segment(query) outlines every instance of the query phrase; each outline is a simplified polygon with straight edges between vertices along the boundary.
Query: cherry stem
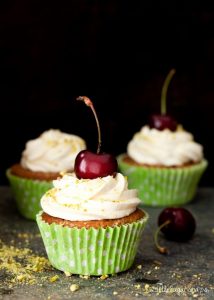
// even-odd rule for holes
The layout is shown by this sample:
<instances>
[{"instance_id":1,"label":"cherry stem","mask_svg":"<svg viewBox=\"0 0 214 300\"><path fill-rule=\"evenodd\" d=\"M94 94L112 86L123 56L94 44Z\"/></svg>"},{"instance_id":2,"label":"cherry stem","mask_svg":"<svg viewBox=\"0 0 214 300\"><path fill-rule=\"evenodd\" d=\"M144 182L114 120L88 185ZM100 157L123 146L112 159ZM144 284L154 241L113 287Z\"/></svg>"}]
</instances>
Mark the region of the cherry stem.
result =
<instances>
[{"instance_id":1,"label":"cherry stem","mask_svg":"<svg viewBox=\"0 0 214 300\"><path fill-rule=\"evenodd\" d=\"M164 115L166 114L166 98L169 84L172 78L176 72L175 68L174 70L173 68L168 74L165 80L162 88L161 99L161 114Z\"/></svg>"},{"instance_id":2,"label":"cherry stem","mask_svg":"<svg viewBox=\"0 0 214 300\"><path fill-rule=\"evenodd\" d=\"M78 100L82 101L88 106L91 108L95 118L97 126L98 132L98 139L97 154L99 154L101 149L101 132L99 123L97 115L92 102L88 97L84 96L80 96L75 99Z\"/></svg>"},{"instance_id":3,"label":"cherry stem","mask_svg":"<svg viewBox=\"0 0 214 300\"><path fill-rule=\"evenodd\" d=\"M154 237L154 241L156 246L158 250L161 254L167 254L168 252L167 248L165 247L160 246L158 242L158 236L161 229L166 226L170 223L170 220L168 220L166 221L158 227L158 228L155 232Z\"/></svg>"}]
</instances>

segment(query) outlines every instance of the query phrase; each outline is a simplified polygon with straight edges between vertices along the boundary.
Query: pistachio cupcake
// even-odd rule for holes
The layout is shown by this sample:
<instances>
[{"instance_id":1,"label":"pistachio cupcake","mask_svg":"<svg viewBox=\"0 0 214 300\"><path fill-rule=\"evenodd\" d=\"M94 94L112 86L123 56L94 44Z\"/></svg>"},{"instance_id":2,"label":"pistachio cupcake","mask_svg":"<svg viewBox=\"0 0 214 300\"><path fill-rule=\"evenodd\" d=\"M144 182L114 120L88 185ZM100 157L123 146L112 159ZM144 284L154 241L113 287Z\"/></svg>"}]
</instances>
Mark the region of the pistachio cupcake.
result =
<instances>
[{"instance_id":1,"label":"pistachio cupcake","mask_svg":"<svg viewBox=\"0 0 214 300\"><path fill-rule=\"evenodd\" d=\"M139 191L139 195L143 204L153 206L172 206L185 204L192 200L196 192L197 186L200 179L207 166L207 162L204 158L202 146L194 141L193 135L186 131L180 125L175 132L167 129L161 131L147 126L143 126L141 131L135 134L132 140L128 143L127 154L123 154L118 157L119 168L123 174L128 176L129 184L131 188L137 188Z\"/></svg>"},{"instance_id":2,"label":"pistachio cupcake","mask_svg":"<svg viewBox=\"0 0 214 300\"><path fill-rule=\"evenodd\" d=\"M35 220L37 213L41 210L40 201L41 197L46 191L52 187L52 180L57 178L61 171L73 171L75 158L78 152L86 148L86 145L84 140L78 136L61 132L60 130L51 129L41 134L38 138L28 141L21 157L20 163L15 164L7 170L6 174L9 180L19 212L26 218Z\"/></svg>"},{"instance_id":3,"label":"pistachio cupcake","mask_svg":"<svg viewBox=\"0 0 214 300\"><path fill-rule=\"evenodd\" d=\"M175 73L173 68L168 74L164 82L161 95L161 114L155 114L150 117L149 125L143 126L140 132L136 133L128 144L127 149L127 154L123 154L118 157L118 161L119 167L122 173L128 176L130 187L139 189L139 195L143 204L153 206L173 206L185 204L192 200L196 192L197 186L200 179L208 164L204 157L202 145L195 142L192 134L183 129L171 115L167 114L166 109L166 97L168 86Z\"/></svg>"},{"instance_id":4,"label":"pistachio cupcake","mask_svg":"<svg viewBox=\"0 0 214 300\"><path fill-rule=\"evenodd\" d=\"M118 273L127 270L132 266L142 232L148 219L147 213L137 208L140 201L137 195L137 190L129 189L126 177L119 173L93 179L78 179L74 173L70 174L68 173L53 181L53 188L45 193L41 200L42 211L37 215L37 221L50 262L56 269L74 274L91 275L95 276Z\"/></svg>"}]
</instances>

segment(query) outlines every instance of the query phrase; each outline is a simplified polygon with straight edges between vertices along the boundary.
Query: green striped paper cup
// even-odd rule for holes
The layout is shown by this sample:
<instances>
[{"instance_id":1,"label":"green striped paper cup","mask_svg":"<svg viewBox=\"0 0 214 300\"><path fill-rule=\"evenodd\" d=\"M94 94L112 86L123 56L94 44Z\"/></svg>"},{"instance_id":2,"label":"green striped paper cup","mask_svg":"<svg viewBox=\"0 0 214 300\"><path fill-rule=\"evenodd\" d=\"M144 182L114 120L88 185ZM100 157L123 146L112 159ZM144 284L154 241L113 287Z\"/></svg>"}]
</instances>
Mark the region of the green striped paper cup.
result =
<instances>
[{"instance_id":1,"label":"green striped paper cup","mask_svg":"<svg viewBox=\"0 0 214 300\"><path fill-rule=\"evenodd\" d=\"M148 214L146 213L142 219L132 223L118 226L96 229L92 227L88 229L84 228L79 229L75 227L71 228L72 227L63 226L55 223L49 224L42 220L41 216L42 212L37 215L37 221L43 240L48 257L52 266L59 270L72 273L72 274L91 275L97 276L117 273L129 269L132 265L135 257L142 232L148 219Z\"/></svg>"},{"instance_id":2,"label":"green striped paper cup","mask_svg":"<svg viewBox=\"0 0 214 300\"><path fill-rule=\"evenodd\" d=\"M138 189L140 199L141 199L143 205L164 207L167 206L179 206L185 204L189 202L194 198L197 188L198 183L202 175L207 167L208 163L205 159L199 163L189 166L174 168L165 168L151 167L131 165L123 161L125 154L121 154L118 158L118 162L119 168L122 173L128 177L129 188L133 188Z\"/></svg>"},{"instance_id":3,"label":"green striped paper cup","mask_svg":"<svg viewBox=\"0 0 214 300\"><path fill-rule=\"evenodd\" d=\"M28 179L16 176L12 174L11 173L10 169L6 170L6 175L9 181L15 201L16 201L17 207L21 215L27 219L36 220L36 216L41 209L40 202L42 195L47 191L53 187L52 182L53 181L45 181Z\"/></svg>"}]
</instances>

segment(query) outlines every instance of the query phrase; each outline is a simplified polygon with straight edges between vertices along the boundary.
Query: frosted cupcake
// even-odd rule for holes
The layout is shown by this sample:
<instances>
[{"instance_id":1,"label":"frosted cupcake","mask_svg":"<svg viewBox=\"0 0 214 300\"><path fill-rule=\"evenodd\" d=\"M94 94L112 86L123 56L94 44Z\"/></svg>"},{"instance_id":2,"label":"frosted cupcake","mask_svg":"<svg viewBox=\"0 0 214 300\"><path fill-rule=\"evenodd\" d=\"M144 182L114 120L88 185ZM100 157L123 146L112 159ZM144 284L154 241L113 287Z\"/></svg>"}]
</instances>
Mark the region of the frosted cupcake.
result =
<instances>
[{"instance_id":1,"label":"frosted cupcake","mask_svg":"<svg viewBox=\"0 0 214 300\"><path fill-rule=\"evenodd\" d=\"M203 153L203 147L194 141L192 135L179 126L177 130L173 132L167 129L161 131L144 126L139 133L135 134L132 140L128 143L127 154L123 154L118 157L118 161L119 167L122 173L128 176L130 188L138 188L139 194L143 204L154 206L171 206L184 204L192 200L195 194L198 183L207 166L207 162L204 158Z\"/></svg>"},{"instance_id":2,"label":"frosted cupcake","mask_svg":"<svg viewBox=\"0 0 214 300\"><path fill-rule=\"evenodd\" d=\"M171 79L175 72L173 68L167 76L163 86L161 100L161 114L151 115L149 126L145 126L137 133L133 136L132 140L128 143L127 150L127 154L123 154L118 157L118 161L119 167L122 173L128 176L129 182L131 188L137 188L143 204L154 206L172 206L184 204L192 200L195 194L198 183L207 166L207 162L204 158L203 151L203 147L199 144L195 142L192 134L184 130L181 125L178 125L175 119L166 113L166 95L168 86Z\"/></svg>"},{"instance_id":3,"label":"frosted cupcake","mask_svg":"<svg viewBox=\"0 0 214 300\"><path fill-rule=\"evenodd\" d=\"M63 177L53 181L54 188L45 193L41 200L41 204L43 211L37 215L37 221L44 243L50 263L56 268L62 271L74 274L91 275L97 275L112 274L124 271L128 269L132 266L136 253L141 234L148 219L148 215L137 207L140 202L136 190L128 189L127 180L122 174L118 173L114 176L108 176L91 179L78 179L74 174L64 174Z\"/></svg>"},{"instance_id":4,"label":"frosted cupcake","mask_svg":"<svg viewBox=\"0 0 214 300\"><path fill-rule=\"evenodd\" d=\"M90 107L96 120L98 132L98 145L96 153L86 150L82 151L76 156L73 174L67 174L53 182L54 188L47 192L41 199L41 204L43 211L37 215L37 221L50 262L56 268L62 271L75 274L90 275L101 275L112 274L124 271L130 268L133 263L136 253L140 237L149 216L143 211L137 208L140 201L137 195L137 191L128 189L127 179L121 174L117 172L117 163L116 159L113 155L101 152L101 133L98 118L92 102L87 96L81 96L76 99L83 101L86 105Z\"/></svg>"},{"instance_id":5,"label":"frosted cupcake","mask_svg":"<svg viewBox=\"0 0 214 300\"><path fill-rule=\"evenodd\" d=\"M64 133L59 130L50 129L41 134L38 138L27 142L21 158L20 163L13 165L6 173L12 188L19 212L25 217L31 219L35 219L37 213L41 210L40 201L41 197L46 191L52 187L52 180L57 178L62 171L73 171L75 158L78 152L86 148L85 140L75 135Z\"/></svg>"}]
</instances>

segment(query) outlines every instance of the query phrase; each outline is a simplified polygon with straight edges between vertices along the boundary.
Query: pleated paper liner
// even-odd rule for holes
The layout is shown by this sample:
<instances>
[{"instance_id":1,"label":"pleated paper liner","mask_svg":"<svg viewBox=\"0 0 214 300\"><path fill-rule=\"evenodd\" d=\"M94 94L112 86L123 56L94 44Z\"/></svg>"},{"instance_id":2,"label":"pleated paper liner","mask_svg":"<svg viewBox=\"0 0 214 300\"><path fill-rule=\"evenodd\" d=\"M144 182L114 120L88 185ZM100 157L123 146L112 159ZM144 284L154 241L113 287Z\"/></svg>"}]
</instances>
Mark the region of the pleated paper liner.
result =
<instances>
[{"instance_id":1,"label":"pleated paper liner","mask_svg":"<svg viewBox=\"0 0 214 300\"><path fill-rule=\"evenodd\" d=\"M36 216L41 209L40 202L42 196L45 192L53 187L52 182L53 181L44 181L28 179L19 177L11 174L10 170L8 169L6 173L6 175L10 183L12 190L13 195L15 199L17 206L18 209L21 215L28 219L36 220Z\"/></svg>"},{"instance_id":2,"label":"pleated paper liner","mask_svg":"<svg viewBox=\"0 0 214 300\"><path fill-rule=\"evenodd\" d=\"M119 168L122 173L128 177L129 188L134 188L138 189L138 194L143 204L150 206L171 206L182 205L187 203L191 201L195 195L197 188L198 183L208 164L206 160L204 160L200 163L178 168L165 168L137 166L132 165L128 164L123 161L124 153L118 157L118 162Z\"/></svg>"},{"instance_id":3,"label":"pleated paper liner","mask_svg":"<svg viewBox=\"0 0 214 300\"><path fill-rule=\"evenodd\" d=\"M109 227L96 229L92 227L90 229L82 228L80 229L63 226L55 223L49 224L42 220L41 216L42 212L37 215L37 221L43 240L47 254L51 264L57 269L65 272L69 272L73 274L90 275L100 276L101 275L112 274L124 271L128 269L132 266L135 257L142 232L148 220L148 216L146 212L144 217L138 221L120 226Z\"/></svg>"}]
</instances>

